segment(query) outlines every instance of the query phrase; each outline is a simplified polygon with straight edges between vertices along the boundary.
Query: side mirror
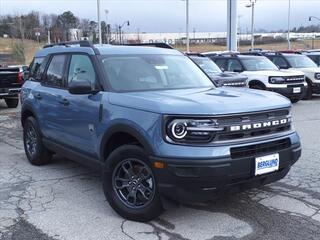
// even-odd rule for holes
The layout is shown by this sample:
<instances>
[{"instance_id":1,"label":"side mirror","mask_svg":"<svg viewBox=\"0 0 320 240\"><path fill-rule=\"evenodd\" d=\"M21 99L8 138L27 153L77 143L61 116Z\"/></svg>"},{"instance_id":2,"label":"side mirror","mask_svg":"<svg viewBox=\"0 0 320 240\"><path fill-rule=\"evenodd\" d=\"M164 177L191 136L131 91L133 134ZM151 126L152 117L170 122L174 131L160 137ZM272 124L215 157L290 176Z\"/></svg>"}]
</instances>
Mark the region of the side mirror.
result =
<instances>
[{"instance_id":1,"label":"side mirror","mask_svg":"<svg viewBox=\"0 0 320 240\"><path fill-rule=\"evenodd\" d=\"M23 72L23 76L25 82L27 80L30 78L30 72L31 71L27 70Z\"/></svg>"},{"instance_id":2,"label":"side mirror","mask_svg":"<svg viewBox=\"0 0 320 240\"><path fill-rule=\"evenodd\" d=\"M72 81L69 83L68 90L70 94L75 94L79 95L84 94L90 94L95 93L92 89L90 81L86 80L78 80L76 81Z\"/></svg>"}]
</instances>

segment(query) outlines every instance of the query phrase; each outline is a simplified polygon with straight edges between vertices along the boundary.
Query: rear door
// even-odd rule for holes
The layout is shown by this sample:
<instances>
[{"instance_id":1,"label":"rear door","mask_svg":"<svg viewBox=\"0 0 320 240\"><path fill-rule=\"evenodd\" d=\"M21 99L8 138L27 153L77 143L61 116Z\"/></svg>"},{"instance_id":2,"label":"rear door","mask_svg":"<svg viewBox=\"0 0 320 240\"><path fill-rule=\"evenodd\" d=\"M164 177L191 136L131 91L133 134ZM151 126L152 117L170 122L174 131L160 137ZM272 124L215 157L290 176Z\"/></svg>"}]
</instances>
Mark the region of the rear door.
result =
<instances>
[{"instance_id":1,"label":"rear door","mask_svg":"<svg viewBox=\"0 0 320 240\"><path fill-rule=\"evenodd\" d=\"M60 113L62 105L61 100L66 91L65 80L65 67L67 62L68 56L64 54L60 54L58 55L54 55L49 58L49 62L46 68L44 73L41 78L41 85L34 89L33 93L34 97L39 104L40 105L39 109L40 113L38 114L41 119L42 128L42 132L45 137L56 142L62 142L64 137L63 129L63 125L64 117Z\"/></svg>"}]
</instances>

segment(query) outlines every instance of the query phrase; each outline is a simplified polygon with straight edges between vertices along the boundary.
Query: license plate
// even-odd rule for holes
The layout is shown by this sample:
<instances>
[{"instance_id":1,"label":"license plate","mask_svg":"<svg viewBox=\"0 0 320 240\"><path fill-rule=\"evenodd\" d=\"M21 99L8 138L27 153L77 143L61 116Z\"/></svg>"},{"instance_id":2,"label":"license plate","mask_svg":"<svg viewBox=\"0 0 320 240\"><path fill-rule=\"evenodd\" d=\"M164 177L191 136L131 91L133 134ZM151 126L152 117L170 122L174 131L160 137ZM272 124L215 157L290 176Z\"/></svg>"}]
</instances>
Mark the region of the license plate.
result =
<instances>
[{"instance_id":1,"label":"license plate","mask_svg":"<svg viewBox=\"0 0 320 240\"><path fill-rule=\"evenodd\" d=\"M301 93L301 88L300 87L297 87L293 88L293 93Z\"/></svg>"},{"instance_id":2,"label":"license plate","mask_svg":"<svg viewBox=\"0 0 320 240\"><path fill-rule=\"evenodd\" d=\"M279 169L279 154L277 153L275 154L269 155L261 157L257 157L255 160L255 176L260 175L276 171Z\"/></svg>"}]
</instances>

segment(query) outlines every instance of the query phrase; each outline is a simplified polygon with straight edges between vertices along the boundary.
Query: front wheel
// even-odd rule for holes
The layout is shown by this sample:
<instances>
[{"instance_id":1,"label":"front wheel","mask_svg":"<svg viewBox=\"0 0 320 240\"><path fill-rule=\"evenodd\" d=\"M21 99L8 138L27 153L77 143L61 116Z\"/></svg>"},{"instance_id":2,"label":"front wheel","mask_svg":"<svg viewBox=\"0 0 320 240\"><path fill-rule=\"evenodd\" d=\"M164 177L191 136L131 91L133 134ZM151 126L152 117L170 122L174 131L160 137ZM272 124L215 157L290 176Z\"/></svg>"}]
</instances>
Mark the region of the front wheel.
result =
<instances>
[{"instance_id":1,"label":"front wheel","mask_svg":"<svg viewBox=\"0 0 320 240\"><path fill-rule=\"evenodd\" d=\"M105 167L103 181L103 186L105 195L111 206L118 214L124 218L135 221L146 222L158 217L163 212L163 208L157 188L156 179L151 167L148 157L142 148L134 145L124 145L113 151L108 158Z\"/></svg>"},{"instance_id":2,"label":"front wheel","mask_svg":"<svg viewBox=\"0 0 320 240\"><path fill-rule=\"evenodd\" d=\"M291 103L296 103L300 101L300 99L290 99Z\"/></svg>"},{"instance_id":3,"label":"front wheel","mask_svg":"<svg viewBox=\"0 0 320 240\"><path fill-rule=\"evenodd\" d=\"M304 100L308 100L312 99L313 91L312 92L312 87L310 83L308 83L306 94L304 98Z\"/></svg>"},{"instance_id":4,"label":"front wheel","mask_svg":"<svg viewBox=\"0 0 320 240\"><path fill-rule=\"evenodd\" d=\"M265 90L264 86L263 86L260 84L254 84L249 87L252 89L261 90Z\"/></svg>"}]
</instances>

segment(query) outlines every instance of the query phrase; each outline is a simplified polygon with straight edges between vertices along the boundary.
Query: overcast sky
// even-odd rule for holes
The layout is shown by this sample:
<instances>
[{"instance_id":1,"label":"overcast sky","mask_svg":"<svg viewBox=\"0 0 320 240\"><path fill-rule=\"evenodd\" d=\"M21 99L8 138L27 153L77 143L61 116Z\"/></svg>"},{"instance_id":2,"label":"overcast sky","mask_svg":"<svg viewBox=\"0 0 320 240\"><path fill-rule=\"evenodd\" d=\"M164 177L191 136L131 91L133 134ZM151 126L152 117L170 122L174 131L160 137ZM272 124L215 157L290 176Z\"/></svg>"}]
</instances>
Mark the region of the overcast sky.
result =
<instances>
[{"instance_id":1,"label":"overcast sky","mask_svg":"<svg viewBox=\"0 0 320 240\"><path fill-rule=\"evenodd\" d=\"M139 27L141 32L183 32L185 28L185 1L181 0L101 0L103 21L106 18L105 9L109 10L108 21L111 25L121 24L128 19L131 27L127 27L125 31L136 32ZM61 13L68 10L72 11L76 15L82 18L97 19L96 8L96 0L0 0L0 14L19 14L34 10L47 13ZM226 14L227 0L190 0L190 30L201 31L225 31L226 27ZM288 0L257 0L256 9L256 29L278 30L287 28ZM309 14L320 18L320 0L291 0L292 10L291 26L298 26L311 24L308 21ZM240 25L243 33L250 28L251 10L245 6L250 0L238 0L238 12L240 16ZM320 23L315 21L314 24Z\"/></svg>"}]
</instances>

